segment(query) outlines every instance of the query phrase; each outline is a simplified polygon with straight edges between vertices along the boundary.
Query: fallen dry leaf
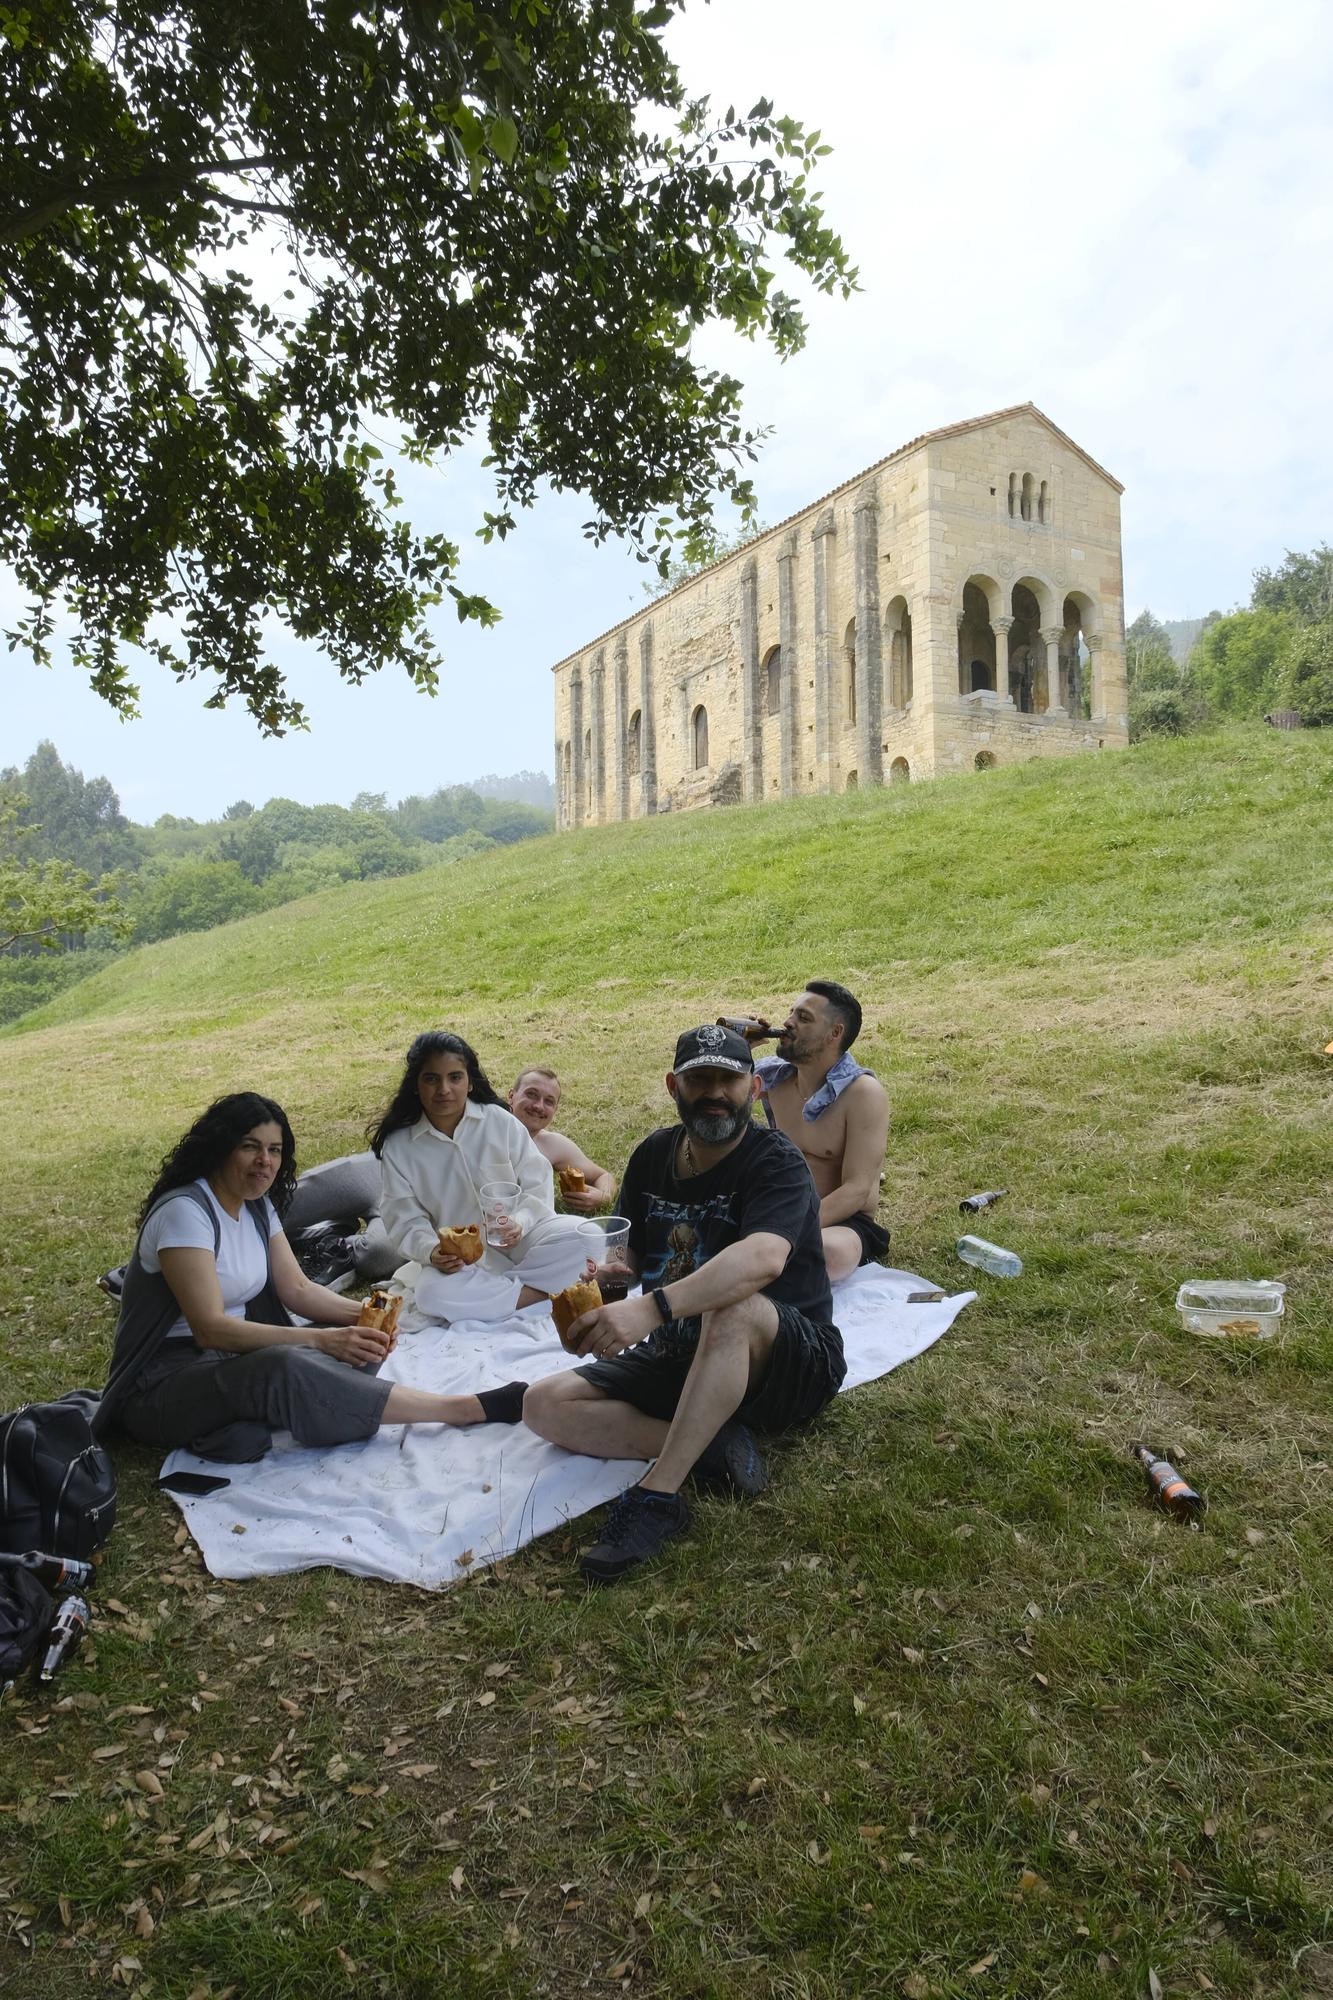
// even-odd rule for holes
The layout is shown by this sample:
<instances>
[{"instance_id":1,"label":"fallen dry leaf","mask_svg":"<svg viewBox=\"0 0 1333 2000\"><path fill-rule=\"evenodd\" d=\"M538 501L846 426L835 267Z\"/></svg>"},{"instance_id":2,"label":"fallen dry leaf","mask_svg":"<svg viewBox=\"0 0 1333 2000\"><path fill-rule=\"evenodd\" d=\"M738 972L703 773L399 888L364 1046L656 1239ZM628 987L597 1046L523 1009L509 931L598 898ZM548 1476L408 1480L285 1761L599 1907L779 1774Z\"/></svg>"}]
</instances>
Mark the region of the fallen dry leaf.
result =
<instances>
[{"instance_id":1,"label":"fallen dry leaf","mask_svg":"<svg viewBox=\"0 0 1333 2000\"><path fill-rule=\"evenodd\" d=\"M633 1913L635 1920L641 1920L648 1915L652 1907L654 1899L651 1891L646 1891L638 1897L635 1904Z\"/></svg>"},{"instance_id":2,"label":"fallen dry leaf","mask_svg":"<svg viewBox=\"0 0 1333 2000\"><path fill-rule=\"evenodd\" d=\"M995 1962L998 1956L998 1952L992 1951L967 1969L967 1976L974 1977L984 1974Z\"/></svg>"},{"instance_id":3,"label":"fallen dry leaf","mask_svg":"<svg viewBox=\"0 0 1333 2000\"><path fill-rule=\"evenodd\" d=\"M135 1783L141 1791L151 1797L160 1799L165 1796L164 1789L160 1780L153 1771L146 1769L135 1773Z\"/></svg>"},{"instance_id":4,"label":"fallen dry leaf","mask_svg":"<svg viewBox=\"0 0 1333 2000\"><path fill-rule=\"evenodd\" d=\"M493 1690L488 1690L477 1696L477 1706L483 1708L494 1704L498 1698Z\"/></svg>"},{"instance_id":5,"label":"fallen dry leaf","mask_svg":"<svg viewBox=\"0 0 1333 2000\"><path fill-rule=\"evenodd\" d=\"M1210 1816L1203 1821L1202 1830L1206 1838L1213 1839L1217 1832L1217 1820Z\"/></svg>"},{"instance_id":6,"label":"fallen dry leaf","mask_svg":"<svg viewBox=\"0 0 1333 2000\"><path fill-rule=\"evenodd\" d=\"M1016 1892L1021 1897L1033 1896L1044 1897L1051 1893L1049 1886L1039 1874L1030 1868L1024 1868L1020 1874Z\"/></svg>"},{"instance_id":7,"label":"fallen dry leaf","mask_svg":"<svg viewBox=\"0 0 1333 2000\"><path fill-rule=\"evenodd\" d=\"M465 1877L463 1868L460 1863L453 1871L450 1877L451 1887L457 1892L461 1892L464 1886Z\"/></svg>"},{"instance_id":8,"label":"fallen dry leaf","mask_svg":"<svg viewBox=\"0 0 1333 2000\"><path fill-rule=\"evenodd\" d=\"M922 1665L925 1660L925 1654L916 1648L904 1645L902 1649L904 1658L912 1665Z\"/></svg>"},{"instance_id":9,"label":"fallen dry leaf","mask_svg":"<svg viewBox=\"0 0 1333 2000\"><path fill-rule=\"evenodd\" d=\"M146 1906L141 1906L137 1913L134 1926L136 1935L141 1939L147 1939L152 1936L156 1928L154 1920Z\"/></svg>"},{"instance_id":10,"label":"fallen dry leaf","mask_svg":"<svg viewBox=\"0 0 1333 2000\"><path fill-rule=\"evenodd\" d=\"M1253 1527L1245 1529L1245 1540L1251 1546L1258 1546L1266 1540L1265 1531Z\"/></svg>"},{"instance_id":11,"label":"fallen dry leaf","mask_svg":"<svg viewBox=\"0 0 1333 2000\"><path fill-rule=\"evenodd\" d=\"M1149 1968L1148 1975L1148 1990L1151 2000L1162 2000L1162 1988L1160 1979L1155 1969Z\"/></svg>"},{"instance_id":12,"label":"fallen dry leaf","mask_svg":"<svg viewBox=\"0 0 1333 2000\"><path fill-rule=\"evenodd\" d=\"M94 1760L105 1761L124 1754L128 1746L122 1743L115 1743L97 1748L91 1753Z\"/></svg>"},{"instance_id":13,"label":"fallen dry leaf","mask_svg":"<svg viewBox=\"0 0 1333 2000\"><path fill-rule=\"evenodd\" d=\"M377 1894L388 1894L390 1886L387 1878L380 1869L368 1867L354 1870L339 1870L346 1878L361 1882Z\"/></svg>"},{"instance_id":14,"label":"fallen dry leaf","mask_svg":"<svg viewBox=\"0 0 1333 2000\"><path fill-rule=\"evenodd\" d=\"M906 1976L902 1983L902 1990L909 2000L929 2000L931 1988L927 1979L917 1971Z\"/></svg>"}]
</instances>

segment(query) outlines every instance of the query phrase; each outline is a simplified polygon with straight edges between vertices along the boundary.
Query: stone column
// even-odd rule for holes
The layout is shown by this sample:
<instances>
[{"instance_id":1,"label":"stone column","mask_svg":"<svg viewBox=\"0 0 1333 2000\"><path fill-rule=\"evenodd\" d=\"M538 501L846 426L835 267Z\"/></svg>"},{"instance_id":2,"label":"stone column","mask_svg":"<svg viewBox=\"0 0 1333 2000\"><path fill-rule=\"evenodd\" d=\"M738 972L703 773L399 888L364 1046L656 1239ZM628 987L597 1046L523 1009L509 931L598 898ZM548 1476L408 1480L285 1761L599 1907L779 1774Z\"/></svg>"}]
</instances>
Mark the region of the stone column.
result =
<instances>
[{"instance_id":1,"label":"stone column","mask_svg":"<svg viewBox=\"0 0 1333 2000\"><path fill-rule=\"evenodd\" d=\"M999 617L991 620L996 650L996 690L997 704L1013 706L1009 691L1009 635L1015 621L1012 617Z\"/></svg>"},{"instance_id":2,"label":"stone column","mask_svg":"<svg viewBox=\"0 0 1333 2000\"><path fill-rule=\"evenodd\" d=\"M742 735L741 754L743 798L746 803L758 802L763 797L763 739L764 693L760 686L757 599L757 564L752 556L743 566L740 577L740 642L742 689Z\"/></svg>"},{"instance_id":3,"label":"stone column","mask_svg":"<svg viewBox=\"0 0 1333 2000\"><path fill-rule=\"evenodd\" d=\"M836 530L832 508L826 508L812 528L814 636L814 785L817 792L826 793L832 789L832 768L830 715L835 667L836 640L832 623L832 569Z\"/></svg>"},{"instance_id":4,"label":"stone column","mask_svg":"<svg viewBox=\"0 0 1333 2000\"><path fill-rule=\"evenodd\" d=\"M641 726L640 811L643 816L654 815L657 809L656 744L653 642L653 629L650 622L644 625L639 634L639 679Z\"/></svg>"},{"instance_id":5,"label":"stone column","mask_svg":"<svg viewBox=\"0 0 1333 2000\"><path fill-rule=\"evenodd\" d=\"M883 675L878 575L878 499L869 491L855 506L855 582L856 618L855 667L857 695L857 743L859 782L861 787L882 782Z\"/></svg>"},{"instance_id":6,"label":"stone column","mask_svg":"<svg viewBox=\"0 0 1333 2000\"><path fill-rule=\"evenodd\" d=\"M572 780L567 823L572 827L583 826L585 819L586 789L587 779L584 751L583 690L581 670L577 666L572 671L570 683L570 736L572 744Z\"/></svg>"},{"instance_id":7,"label":"stone column","mask_svg":"<svg viewBox=\"0 0 1333 2000\"><path fill-rule=\"evenodd\" d=\"M605 650L600 648L593 658L591 669L592 793L593 818L599 823L606 820L606 747Z\"/></svg>"},{"instance_id":8,"label":"stone column","mask_svg":"<svg viewBox=\"0 0 1333 2000\"><path fill-rule=\"evenodd\" d=\"M782 540L777 550L781 679L779 726L779 794L789 798L796 789L796 760L799 754L798 709L798 687L795 568L797 556L797 537L793 531Z\"/></svg>"},{"instance_id":9,"label":"stone column","mask_svg":"<svg viewBox=\"0 0 1333 2000\"><path fill-rule=\"evenodd\" d=\"M611 767L614 780L615 818L622 822L629 818L629 783L627 763L627 744L629 715L628 696L628 638L623 631L617 638L613 658L613 739L611 749Z\"/></svg>"},{"instance_id":10,"label":"stone column","mask_svg":"<svg viewBox=\"0 0 1333 2000\"><path fill-rule=\"evenodd\" d=\"M1047 714L1063 717L1068 711L1061 698L1062 692L1060 684L1060 644L1065 635L1063 625L1041 629L1041 635L1046 651Z\"/></svg>"},{"instance_id":11,"label":"stone column","mask_svg":"<svg viewBox=\"0 0 1333 2000\"><path fill-rule=\"evenodd\" d=\"M1093 720L1101 723L1109 730L1127 733L1127 717L1128 695L1122 647L1117 639L1104 632L1091 632L1084 635L1090 653L1093 680L1091 710Z\"/></svg>"}]
</instances>

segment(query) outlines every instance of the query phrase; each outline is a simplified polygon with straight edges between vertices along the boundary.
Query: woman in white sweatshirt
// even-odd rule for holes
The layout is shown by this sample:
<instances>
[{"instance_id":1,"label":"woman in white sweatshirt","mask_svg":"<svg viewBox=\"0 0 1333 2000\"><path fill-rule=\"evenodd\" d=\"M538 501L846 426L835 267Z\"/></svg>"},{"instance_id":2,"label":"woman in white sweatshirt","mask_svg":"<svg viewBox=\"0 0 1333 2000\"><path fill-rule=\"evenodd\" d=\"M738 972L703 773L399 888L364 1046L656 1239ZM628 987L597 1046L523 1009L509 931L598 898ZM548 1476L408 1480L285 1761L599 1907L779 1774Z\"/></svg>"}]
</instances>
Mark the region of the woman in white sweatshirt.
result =
<instances>
[{"instance_id":1,"label":"woman in white sweatshirt","mask_svg":"<svg viewBox=\"0 0 1333 2000\"><path fill-rule=\"evenodd\" d=\"M557 1293L582 1274L588 1257L576 1217L555 1214L552 1168L491 1085L473 1049L461 1037L442 1030L419 1034L407 1052L405 1070L391 1103L369 1133L371 1148L380 1161L383 1187L382 1218L387 1234L403 1256L422 1267L416 1286L416 1305L428 1317L447 1320L500 1319ZM485 1233L480 1190L489 1182L516 1182L519 1193L504 1224L480 1261L469 1266L441 1249L438 1231L475 1224Z\"/></svg>"}]
</instances>

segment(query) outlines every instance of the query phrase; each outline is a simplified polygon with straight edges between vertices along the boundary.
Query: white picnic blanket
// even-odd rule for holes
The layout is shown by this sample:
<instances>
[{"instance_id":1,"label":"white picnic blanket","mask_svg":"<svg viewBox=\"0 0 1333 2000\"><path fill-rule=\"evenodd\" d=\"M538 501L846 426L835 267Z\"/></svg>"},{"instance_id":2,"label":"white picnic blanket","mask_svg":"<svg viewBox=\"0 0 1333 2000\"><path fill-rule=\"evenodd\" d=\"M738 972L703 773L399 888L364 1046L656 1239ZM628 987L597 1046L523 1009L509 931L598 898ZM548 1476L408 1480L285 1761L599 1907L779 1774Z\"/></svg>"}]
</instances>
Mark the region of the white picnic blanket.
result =
<instances>
[{"instance_id":1,"label":"white picnic blanket","mask_svg":"<svg viewBox=\"0 0 1333 2000\"><path fill-rule=\"evenodd\" d=\"M643 1463L574 1456L519 1425L453 1429L436 1425L386 1426L366 1441L319 1450L298 1447L287 1433L278 1433L271 1453L255 1464L225 1468L175 1450L163 1465L163 1475L184 1471L231 1477L226 1488L204 1497L174 1496L213 1576L243 1578L327 1565L369 1576L437 1589L614 1497L642 1473ZM549 1314L536 1305L499 1324L430 1325L402 1337L382 1373L396 1381L440 1392L469 1392L518 1379L531 1381L577 1363L560 1345ZM884 1375L937 1341L976 1293L968 1291L928 1304L906 1304L907 1294L930 1288L926 1279L869 1265L834 1287L834 1309L849 1364L844 1390Z\"/></svg>"}]
</instances>

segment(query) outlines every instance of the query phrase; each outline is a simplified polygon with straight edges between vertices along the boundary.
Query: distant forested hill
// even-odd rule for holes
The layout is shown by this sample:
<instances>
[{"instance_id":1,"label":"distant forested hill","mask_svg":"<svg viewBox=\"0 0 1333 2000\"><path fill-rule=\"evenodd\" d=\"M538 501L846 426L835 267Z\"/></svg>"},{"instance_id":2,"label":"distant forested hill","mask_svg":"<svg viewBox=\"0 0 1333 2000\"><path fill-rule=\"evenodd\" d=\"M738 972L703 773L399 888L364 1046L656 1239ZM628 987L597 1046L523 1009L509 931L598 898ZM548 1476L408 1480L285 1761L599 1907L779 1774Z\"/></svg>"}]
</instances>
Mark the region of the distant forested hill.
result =
<instances>
[{"instance_id":1,"label":"distant forested hill","mask_svg":"<svg viewBox=\"0 0 1333 2000\"><path fill-rule=\"evenodd\" d=\"M544 772L524 770L507 776L488 775L471 781L469 788L483 798L523 803L554 811L555 795L553 780Z\"/></svg>"}]
</instances>

